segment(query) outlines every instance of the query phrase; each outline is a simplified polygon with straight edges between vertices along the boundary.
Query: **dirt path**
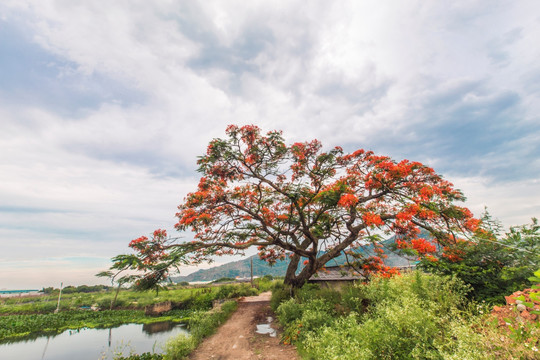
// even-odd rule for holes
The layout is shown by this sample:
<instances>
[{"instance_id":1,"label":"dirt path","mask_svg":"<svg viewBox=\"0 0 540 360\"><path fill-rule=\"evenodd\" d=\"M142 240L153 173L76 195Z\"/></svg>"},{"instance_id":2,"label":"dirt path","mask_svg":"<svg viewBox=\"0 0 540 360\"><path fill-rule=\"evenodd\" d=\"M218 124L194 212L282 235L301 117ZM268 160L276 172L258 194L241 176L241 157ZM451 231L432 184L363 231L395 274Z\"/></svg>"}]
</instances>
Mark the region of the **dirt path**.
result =
<instances>
[{"instance_id":1,"label":"dirt path","mask_svg":"<svg viewBox=\"0 0 540 360\"><path fill-rule=\"evenodd\" d=\"M276 360L295 360L299 358L294 346L279 344L279 336L272 337L255 333L257 323L265 323L267 316L271 314L271 310L269 306L270 292L251 297L247 297L239 303L238 309L225 324L221 326L216 334L204 340L190 357L191 360L249 360L253 359ZM271 327L278 328L275 320Z\"/></svg>"}]
</instances>

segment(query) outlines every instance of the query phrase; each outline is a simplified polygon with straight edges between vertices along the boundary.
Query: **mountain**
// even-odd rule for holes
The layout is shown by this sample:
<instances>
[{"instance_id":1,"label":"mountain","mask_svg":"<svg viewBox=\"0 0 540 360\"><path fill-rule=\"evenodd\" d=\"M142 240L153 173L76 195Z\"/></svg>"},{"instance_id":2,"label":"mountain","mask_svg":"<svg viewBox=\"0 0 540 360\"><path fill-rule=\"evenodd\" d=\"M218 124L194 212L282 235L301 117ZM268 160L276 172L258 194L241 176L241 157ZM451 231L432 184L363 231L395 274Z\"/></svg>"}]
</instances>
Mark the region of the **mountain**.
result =
<instances>
[{"instance_id":1,"label":"mountain","mask_svg":"<svg viewBox=\"0 0 540 360\"><path fill-rule=\"evenodd\" d=\"M241 260L228 263L208 269L202 269L186 276L171 277L174 282L181 282L185 281L189 282L200 281L212 281L224 277L234 278L237 277L249 277L251 272L250 267L250 259L253 259L253 275L261 277L265 275L280 276L284 276L288 265L288 260L278 261L275 265L271 266L264 261L259 259L257 254L249 257L247 257Z\"/></svg>"},{"instance_id":2,"label":"mountain","mask_svg":"<svg viewBox=\"0 0 540 360\"><path fill-rule=\"evenodd\" d=\"M245 258L241 260L228 263L208 269L202 269L186 276L179 276L170 278L175 282L213 281L223 277L228 277L232 278L239 277L250 277L250 259L253 259L253 275L261 277L265 275L280 276L284 276L289 262L288 259L280 261L271 266L264 261L259 259L257 255ZM396 254L386 249L385 252L388 257L385 261L386 266L405 266L411 264L411 260ZM345 264L347 261L346 256L342 255L327 263L328 266L339 265ZM372 244L365 246L361 251L367 256L374 255ZM382 243L385 249L389 248L394 242L394 237L383 242Z\"/></svg>"}]
</instances>

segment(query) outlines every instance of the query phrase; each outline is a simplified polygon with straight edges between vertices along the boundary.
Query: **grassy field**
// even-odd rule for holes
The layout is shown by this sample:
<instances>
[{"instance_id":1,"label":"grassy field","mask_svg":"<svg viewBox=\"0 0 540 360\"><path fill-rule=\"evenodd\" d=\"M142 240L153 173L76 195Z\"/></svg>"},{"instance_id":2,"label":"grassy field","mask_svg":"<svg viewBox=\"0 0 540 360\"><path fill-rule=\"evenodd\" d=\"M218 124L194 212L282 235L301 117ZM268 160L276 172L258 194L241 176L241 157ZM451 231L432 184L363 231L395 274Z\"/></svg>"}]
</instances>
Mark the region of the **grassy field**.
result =
<instances>
[{"instance_id":1,"label":"grassy field","mask_svg":"<svg viewBox=\"0 0 540 360\"><path fill-rule=\"evenodd\" d=\"M270 288L272 281L260 281L257 288L253 288L248 284L236 284L200 287L187 287L175 286L165 291L161 290L157 296L155 292L138 292L130 290L121 290L118 296L114 310L108 310L115 294L113 290L90 293L74 293L62 295L59 314L53 313L57 305L58 293L44 296L4 298L0 299L0 342L8 341L35 336L41 333L58 333L68 329L72 329L116 326L127 323L146 323L162 321L189 322L192 316L211 309L214 300L232 299L243 296L255 295ZM171 300L175 309L158 317L146 316L143 310L145 306ZM80 307L98 306L103 311L84 310Z\"/></svg>"},{"instance_id":2,"label":"grassy field","mask_svg":"<svg viewBox=\"0 0 540 360\"><path fill-rule=\"evenodd\" d=\"M256 294L256 290L250 288L249 284L234 284L230 285L196 287L172 286L167 290L162 290L157 294L153 292L140 292L124 289L120 290L114 306L115 309L143 309L148 305L168 301L175 303L184 308L207 308L213 300ZM0 298L0 315L13 314L24 314L47 313L53 312L57 308L58 294L58 289L51 295L22 297ZM108 310L115 295L115 290L110 289L89 293L78 293L62 294L60 306L60 311L70 311L79 310L84 307L96 306L102 310ZM259 287L264 288L268 282L261 281Z\"/></svg>"},{"instance_id":3,"label":"grassy field","mask_svg":"<svg viewBox=\"0 0 540 360\"><path fill-rule=\"evenodd\" d=\"M139 323L144 324L164 321L183 322L187 322L192 314L193 310L174 310L166 313L162 316L154 317L145 315L143 310L108 310L99 312L87 311L67 311L56 314L51 313L47 314L11 315L0 317L0 342L6 342L15 341L21 338L29 338L46 334L58 334L68 329L91 328L105 328L118 326L127 323Z\"/></svg>"}]
</instances>

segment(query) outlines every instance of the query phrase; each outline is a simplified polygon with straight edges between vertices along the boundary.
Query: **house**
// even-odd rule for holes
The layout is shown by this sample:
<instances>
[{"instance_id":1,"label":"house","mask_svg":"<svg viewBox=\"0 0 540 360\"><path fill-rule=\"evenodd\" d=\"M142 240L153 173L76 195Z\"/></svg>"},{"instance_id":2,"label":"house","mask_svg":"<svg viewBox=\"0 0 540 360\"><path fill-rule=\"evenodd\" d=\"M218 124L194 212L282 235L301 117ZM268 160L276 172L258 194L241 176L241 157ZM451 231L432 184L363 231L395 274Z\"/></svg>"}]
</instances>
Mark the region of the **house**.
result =
<instances>
[{"instance_id":1,"label":"house","mask_svg":"<svg viewBox=\"0 0 540 360\"><path fill-rule=\"evenodd\" d=\"M350 266L344 265L342 266L329 266L321 269L311 277L308 281L308 283L318 284L322 288L332 288L337 289L343 286L353 283L354 281L363 280L366 278L354 270Z\"/></svg>"},{"instance_id":2,"label":"house","mask_svg":"<svg viewBox=\"0 0 540 360\"><path fill-rule=\"evenodd\" d=\"M308 280L308 283L318 284L322 288L329 288L338 289L346 285L352 284L353 282L365 280L367 277L360 273L348 265L344 265L340 266L328 266L321 269ZM410 264L412 265L397 266L393 267L402 272L406 272L414 270L416 268L416 264Z\"/></svg>"}]
</instances>

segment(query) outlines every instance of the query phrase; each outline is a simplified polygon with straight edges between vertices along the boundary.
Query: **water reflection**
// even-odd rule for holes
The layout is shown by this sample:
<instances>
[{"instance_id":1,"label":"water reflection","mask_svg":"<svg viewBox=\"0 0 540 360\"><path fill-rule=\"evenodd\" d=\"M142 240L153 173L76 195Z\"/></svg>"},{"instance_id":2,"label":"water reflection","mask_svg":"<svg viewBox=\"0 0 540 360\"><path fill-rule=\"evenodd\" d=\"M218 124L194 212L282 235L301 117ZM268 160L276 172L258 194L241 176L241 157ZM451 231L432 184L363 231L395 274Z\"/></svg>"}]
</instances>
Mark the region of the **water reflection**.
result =
<instances>
[{"instance_id":1,"label":"water reflection","mask_svg":"<svg viewBox=\"0 0 540 360\"><path fill-rule=\"evenodd\" d=\"M188 333L184 325L168 322L151 324L152 326L137 324L127 324L114 328L69 330L60 334L35 336L15 342L0 344L0 359L32 359L55 360L69 360L73 359L82 360L112 359L114 355L122 355L127 356L131 353L156 352L161 354L163 345L171 337Z\"/></svg>"},{"instance_id":2,"label":"water reflection","mask_svg":"<svg viewBox=\"0 0 540 360\"><path fill-rule=\"evenodd\" d=\"M159 322L148 324L144 324L142 328L142 331L146 333L151 335L152 334L171 331L174 327L178 326L178 323L175 323L170 321L166 321L164 322Z\"/></svg>"},{"instance_id":3,"label":"water reflection","mask_svg":"<svg viewBox=\"0 0 540 360\"><path fill-rule=\"evenodd\" d=\"M271 317L267 317L267 323L265 324L257 324L256 327L256 333L265 335L266 334L267 334L272 337L276 337L278 335L277 334L276 330L271 327L271 322L272 324L273 318Z\"/></svg>"}]
</instances>

